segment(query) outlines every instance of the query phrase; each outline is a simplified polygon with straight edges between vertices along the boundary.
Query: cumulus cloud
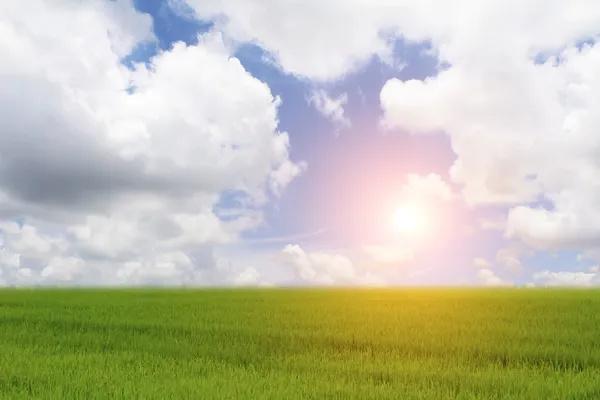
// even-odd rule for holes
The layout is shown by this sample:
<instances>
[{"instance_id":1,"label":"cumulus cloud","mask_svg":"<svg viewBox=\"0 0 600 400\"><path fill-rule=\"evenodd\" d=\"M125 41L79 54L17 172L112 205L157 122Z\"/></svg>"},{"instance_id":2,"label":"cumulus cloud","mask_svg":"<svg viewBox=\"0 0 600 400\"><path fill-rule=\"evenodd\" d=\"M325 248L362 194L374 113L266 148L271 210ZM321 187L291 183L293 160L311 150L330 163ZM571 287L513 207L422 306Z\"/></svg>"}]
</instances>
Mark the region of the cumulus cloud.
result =
<instances>
[{"instance_id":1,"label":"cumulus cloud","mask_svg":"<svg viewBox=\"0 0 600 400\"><path fill-rule=\"evenodd\" d=\"M388 12L393 8L401 16L402 6L394 6L388 2L360 0L345 1L337 0L324 2L319 0L311 0L300 2L289 2L277 0L233 0L224 2L216 0L186 0L199 19L217 19L219 28L237 41L256 43L273 55L275 61L284 71L319 81L337 80L350 72L358 69L374 56L389 62L393 61L392 52L393 42L390 37L388 28L391 16Z\"/></svg>"},{"instance_id":2,"label":"cumulus cloud","mask_svg":"<svg viewBox=\"0 0 600 400\"><path fill-rule=\"evenodd\" d=\"M408 174L406 182L402 188L402 195L404 199L410 202L435 201L449 201L453 199L454 195L451 188L439 175L432 173L426 175Z\"/></svg>"},{"instance_id":3,"label":"cumulus cloud","mask_svg":"<svg viewBox=\"0 0 600 400\"><path fill-rule=\"evenodd\" d=\"M26 2L7 2L0 4L0 88L0 193L1 249L0 266L3 282L79 282L115 284L168 282L172 283L229 280L256 281L258 272L242 268L239 277L230 269L220 274L213 252L214 245L235 240L239 232L260 223L261 217L253 208L280 194L294 177L301 173L305 165L289 160L289 135L278 130L277 110L282 101L272 95L267 85L252 77L235 57L218 32L208 32L193 47L180 43L129 70L120 61L138 45L154 39L151 17L136 11L130 1L53 2L34 0ZM225 193L243 198L251 208L240 211L236 217L221 219L214 207Z\"/></svg>"},{"instance_id":4,"label":"cumulus cloud","mask_svg":"<svg viewBox=\"0 0 600 400\"><path fill-rule=\"evenodd\" d=\"M129 241L117 227L112 232L117 240L109 242L109 235L102 237L102 231L95 232L94 237L76 238L65 234L62 230L54 228L52 233L46 231L42 233L34 226L26 224L20 225L13 222L0 225L2 232L2 242L0 246L0 269L4 284L26 285L41 284L76 284L89 286L104 285L249 285L263 284L264 280L255 268L214 255L214 245L202 242L202 238L193 247L175 246L159 241L153 244L145 242L135 235L136 241ZM120 237L124 241L124 245L118 243ZM157 240L150 235L146 240Z\"/></svg>"},{"instance_id":5,"label":"cumulus cloud","mask_svg":"<svg viewBox=\"0 0 600 400\"><path fill-rule=\"evenodd\" d=\"M343 255L325 252L307 252L298 245L287 245L282 251L280 257L281 262L290 267L294 270L298 279L305 284L318 285L379 285L384 283L382 280L368 271L364 271L355 265L350 259Z\"/></svg>"},{"instance_id":6,"label":"cumulus cloud","mask_svg":"<svg viewBox=\"0 0 600 400\"><path fill-rule=\"evenodd\" d=\"M391 79L380 92L385 124L415 133L443 132L449 135L457 158L450 171L453 181L463 186L462 193L469 204L498 203L517 206L509 212L505 234L540 249L586 248L597 258L597 244L600 237L599 190L598 139L595 133L600 125L600 80L595 72L600 65L600 45L595 41L582 42L600 36L600 7L597 2L583 1L544 3L543 17L535 11L542 3L533 2L511 6L505 2L489 2L461 1L448 14L423 12L435 2L414 2L406 7L418 15L413 26L430 39L440 61L446 65L438 74L423 81ZM551 206L542 207L520 204L536 201L541 195ZM403 32L411 32L410 26L400 26Z\"/></svg>"},{"instance_id":7,"label":"cumulus cloud","mask_svg":"<svg viewBox=\"0 0 600 400\"><path fill-rule=\"evenodd\" d=\"M492 264L489 261L482 257L475 257L473 261L473 265L477 267L486 268L491 267Z\"/></svg>"},{"instance_id":8,"label":"cumulus cloud","mask_svg":"<svg viewBox=\"0 0 600 400\"><path fill-rule=\"evenodd\" d=\"M237 286L254 286L260 284L260 279L261 277L259 272L253 267L247 267L237 275L234 280L234 284Z\"/></svg>"},{"instance_id":9,"label":"cumulus cloud","mask_svg":"<svg viewBox=\"0 0 600 400\"><path fill-rule=\"evenodd\" d=\"M308 101L314 106L320 114L332 121L335 125L337 130L351 126L351 121L344 115L344 106L347 102L348 98L346 93L341 94L339 97L335 98L330 97L328 93L322 89L312 91Z\"/></svg>"},{"instance_id":10,"label":"cumulus cloud","mask_svg":"<svg viewBox=\"0 0 600 400\"><path fill-rule=\"evenodd\" d=\"M497 276L495 272L488 268L483 268L478 271L477 276L484 285L489 286L512 286L513 284L512 282L504 280Z\"/></svg>"},{"instance_id":11,"label":"cumulus cloud","mask_svg":"<svg viewBox=\"0 0 600 400\"><path fill-rule=\"evenodd\" d=\"M534 280L544 286L591 286L600 284L600 276L595 273L573 272L564 271L552 272L547 270L533 274Z\"/></svg>"},{"instance_id":12,"label":"cumulus cloud","mask_svg":"<svg viewBox=\"0 0 600 400\"><path fill-rule=\"evenodd\" d=\"M463 198L471 205L502 204L511 208L502 226L506 236L538 249L579 248L586 257L600 260L600 176L598 128L600 124L600 44L600 6L593 0L515 2L463 0L457 2L365 0L284 2L277 0L193 0L168 2L189 17L215 21L214 30L200 37L197 45L174 44L172 48L129 70L121 61L139 45L154 40L151 17L135 11L131 0L50 1L32 0L27 2L7 1L0 3L0 166L1 276L3 282L99 280L124 282L204 280L235 280L234 274L247 283L256 275L248 266L222 269L212 250L217 244L234 241L240 232L262 222L257 207L283 192L288 184L305 169L305 164L289 160L289 136L278 129L279 98L273 96L267 85L252 77L232 54L237 42L259 44L284 72L318 81L333 81L357 70L374 57L392 63L395 37L410 42L428 42L440 65L437 75L422 81L390 79L380 91L384 125L417 134L441 132L448 135L457 158L449 171L452 182L460 186ZM456 196L439 175L409 176L405 196L449 200ZM345 97L332 98L325 92L316 92L314 105L335 122L346 123ZM250 205L231 218L224 218L214 208L226 193ZM517 270L519 259L503 253L496 261ZM334 275L346 280L344 263L335 258Z\"/></svg>"},{"instance_id":13,"label":"cumulus cloud","mask_svg":"<svg viewBox=\"0 0 600 400\"><path fill-rule=\"evenodd\" d=\"M513 247L499 249L496 255L496 261L501 265L506 268L506 270L513 274L521 274L524 270L523 266L519 258L519 250Z\"/></svg>"}]
</instances>

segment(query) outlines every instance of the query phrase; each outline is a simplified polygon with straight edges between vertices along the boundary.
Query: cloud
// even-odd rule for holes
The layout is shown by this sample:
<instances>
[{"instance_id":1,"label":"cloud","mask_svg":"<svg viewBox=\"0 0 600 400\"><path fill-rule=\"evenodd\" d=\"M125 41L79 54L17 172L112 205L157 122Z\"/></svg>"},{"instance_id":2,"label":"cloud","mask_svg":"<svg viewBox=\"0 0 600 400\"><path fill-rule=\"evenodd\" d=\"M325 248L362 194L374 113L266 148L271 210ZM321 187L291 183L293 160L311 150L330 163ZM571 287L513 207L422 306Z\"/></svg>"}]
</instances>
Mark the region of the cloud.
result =
<instances>
[{"instance_id":1,"label":"cloud","mask_svg":"<svg viewBox=\"0 0 600 400\"><path fill-rule=\"evenodd\" d=\"M454 195L451 188L439 175L432 173L424 176L413 174L408 174L406 182L402 188L402 197L411 202L432 201L449 201L453 199Z\"/></svg>"},{"instance_id":2,"label":"cloud","mask_svg":"<svg viewBox=\"0 0 600 400\"><path fill-rule=\"evenodd\" d=\"M25 285L40 284L75 284L91 286L106 285L247 285L263 284L263 279L258 270L239 261L233 262L227 258L215 256L215 246L200 239L194 246L172 246L168 243L157 242L153 244L147 243L132 229L130 237L124 236L127 230L115 226L111 236L102 236L102 232L90 225L87 233L93 233L91 237L70 237L59 229L54 229L56 233L40 232L36 227L25 224L21 226L15 223L1 224L2 242L0 246L0 274L5 284ZM153 236L149 236L146 240L152 240Z\"/></svg>"},{"instance_id":3,"label":"cloud","mask_svg":"<svg viewBox=\"0 0 600 400\"><path fill-rule=\"evenodd\" d=\"M473 265L477 267L486 268L490 267L492 264L484 258L480 257L476 257L473 261Z\"/></svg>"},{"instance_id":4,"label":"cloud","mask_svg":"<svg viewBox=\"0 0 600 400\"><path fill-rule=\"evenodd\" d=\"M519 250L513 247L500 249L496 254L496 262L505 267L510 273L514 274L518 274L523 273L524 269L521 262L518 257L519 257Z\"/></svg>"},{"instance_id":5,"label":"cloud","mask_svg":"<svg viewBox=\"0 0 600 400\"><path fill-rule=\"evenodd\" d=\"M236 240L239 233L262 222L258 208L273 196L279 196L292 179L303 172L304 164L290 161L288 134L278 130L278 108L282 100L273 96L267 85L249 75L217 31L200 36L196 46L175 43L169 51L162 51L148 62L128 69L120 61L140 43L154 40L151 17L135 11L131 1L48 2L41 1L11 2L0 5L0 59L0 132L0 235L2 239L0 267L4 284L63 282L97 284L188 283L250 281L257 274L241 265L227 271L219 270L213 247ZM231 218L221 218L214 209L224 195L242 198L247 206Z\"/></svg>"},{"instance_id":6,"label":"cloud","mask_svg":"<svg viewBox=\"0 0 600 400\"><path fill-rule=\"evenodd\" d=\"M595 273L573 272L559 271L561 272L552 272L547 270L533 274L534 280L545 286L591 286L600 284L600 277Z\"/></svg>"},{"instance_id":7,"label":"cloud","mask_svg":"<svg viewBox=\"0 0 600 400\"><path fill-rule=\"evenodd\" d=\"M477 276L484 285L489 286L512 286L513 284L512 282L503 280L495 274L495 272L487 268L483 268L478 271Z\"/></svg>"},{"instance_id":8,"label":"cloud","mask_svg":"<svg viewBox=\"0 0 600 400\"><path fill-rule=\"evenodd\" d=\"M236 286L254 286L260 284L260 273L253 267L247 267L238 274L233 281Z\"/></svg>"},{"instance_id":9,"label":"cloud","mask_svg":"<svg viewBox=\"0 0 600 400\"><path fill-rule=\"evenodd\" d=\"M392 2L388 0L369 0L329 1L309 0L297 3L283 2L279 0L233 0L226 2L215 0L186 0L200 20L218 20L218 27L237 41L255 43L270 52L284 71L317 80L335 80L358 69L374 57L393 63L394 38L403 37L406 42L430 42L442 61L454 63L467 63L474 69L496 64L501 60L512 64L516 54L554 51L581 38L588 38L596 34L600 13L595 2L588 0L579 0L566 3L557 1L549 5L539 0L527 4L490 1L483 8L478 0L463 0L450 4L437 1L416 1ZM538 17L539 6L545 6L544 17ZM423 115L422 108L417 104L414 109ZM482 83L479 73L471 77ZM506 34L499 37L496 33L502 29ZM497 67L498 78L503 68ZM434 114L429 116L433 120L439 120Z\"/></svg>"},{"instance_id":10,"label":"cloud","mask_svg":"<svg viewBox=\"0 0 600 400\"><path fill-rule=\"evenodd\" d=\"M342 255L323 252L307 252L297 245L289 244L282 250L280 258L281 262L290 267L295 271L297 279L303 283L313 285L380 285L384 283L380 278L367 271L362 271L348 258Z\"/></svg>"},{"instance_id":11,"label":"cloud","mask_svg":"<svg viewBox=\"0 0 600 400\"><path fill-rule=\"evenodd\" d=\"M593 208L597 201L589 197L594 195L585 188L581 187L578 194L570 191L566 200L569 204L564 203L560 200L554 201L554 210L548 210L540 207L534 208L527 206L518 206L509 211L508 225L506 229L506 236L510 238L516 238L537 249L548 250L565 248L570 249L581 249L587 255L591 253L591 258L596 258L594 251L600 238L600 231L594 223L600 222L600 216Z\"/></svg>"},{"instance_id":12,"label":"cloud","mask_svg":"<svg viewBox=\"0 0 600 400\"><path fill-rule=\"evenodd\" d=\"M309 98L309 102L314 105L314 106L320 114L332 121L335 125L338 131L343 128L351 127L351 122L344 114L344 106L347 102L348 98L346 93L341 94L339 97L335 98L330 97L325 90L319 89L312 92Z\"/></svg>"},{"instance_id":13,"label":"cloud","mask_svg":"<svg viewBox=\"0 0 600 400\"><path fill-rule=\"evenodd\" d=\"M416 133L443 132L448 135L457 158L450 170L452 181L463 186L462 193L469 204L503 204L515 207L507 214L506 235L541 249L576 248L598 249L600 220L598 188L600 172L597 131L600 124L600 79L595 72L600 64L600 45L590 39L600 35L600 5L594 2L582 1L544 3L544 15L533 20L539 2L511 5L504 2L488 2L484 8L474 1L461 1L446 13L425 13L426 8L433 6L434 2L408 3L407 9L416 13L413 27L429 38L440 62L445 65L436 76L423 81L390 79L381 91L385 125ZM526 205L542 198L549 204L544 206ZM400 26L401 32L410 32L410 26ZM501 28L503 35L496 35Z\"/></svg>"},{"instance_id":14,"label":"cloud","mask_svg":"<svg viewBox=\"0 0 600 400\"><path fill-rule=\"evenodd\" d=\"M237 41L255 43L271 53L277 64L286 72L320 81L336 80L366 64L374 55L391 63L393 42L389 38L387 29L390 8L396 8L397 13L401 11L401 7L381 7L382 3L361 0L324 2L317 0L298 2L283 2L279 0L233 0L225 2L216 0L186 0L195 11L198 19L218 21L218 27Z\"/></svg>"},{"instance_id":15,"label":"cloud","mask_svg":"<svg viewBox=\"0 0 600 400\"><path fill-rule=\"evenodd\" d=\"M452 183L461 187L461 195L469 205L495 204L511 207L503 227L506 238L518 240L536 249L580 249L585 256L600 261L600 176L598 128L600 124L600 46L594 40L600 33L600 6L593 1L507 3L464 0L450 4L433 1L394 2L375 0L281 2L277 0L193 0L168 2L186 16L215 21L214 30L200 37L196 46L177 43L148 62L129 69L120 62L138 46L155 41L151 17L136 11L131 0L73 2L29 1L0 4L0 132L0 216L1 230L0 278L4 284L30 282L217 282L252 281L256 275L250 265L227 266L214 255L215 246L236 241L240 233L262 223L261 206L282 192L307 166L289 159L290 137L277 126L280 101L264 83L252 77L233 55L237 45L248 42L262 47L284 72L317 81L333 81L355 71L375 57L392 64L395 38L401 37L407 43L428 42L440 65L437 75L422 81L390 79L380 92L384 126L418 134L442 132L449 137L456 159L449 172ZM403 195L417 202L427 199L447 201L456 197L451 186L438 175L409 176ZM314 257L300 249L295 256L305 255L318 278L347 280L348 265L332 254ZM332 98L326 91L315 92L315 106L339 124L349 120L343 109L345 97ZM223 197L239 199L246 206L227 217L215 209ZM520 267L519 258L504 254L496 259L510 269ZM484 279L495 280L485 271Z\"/></svg>"}]
</instances>

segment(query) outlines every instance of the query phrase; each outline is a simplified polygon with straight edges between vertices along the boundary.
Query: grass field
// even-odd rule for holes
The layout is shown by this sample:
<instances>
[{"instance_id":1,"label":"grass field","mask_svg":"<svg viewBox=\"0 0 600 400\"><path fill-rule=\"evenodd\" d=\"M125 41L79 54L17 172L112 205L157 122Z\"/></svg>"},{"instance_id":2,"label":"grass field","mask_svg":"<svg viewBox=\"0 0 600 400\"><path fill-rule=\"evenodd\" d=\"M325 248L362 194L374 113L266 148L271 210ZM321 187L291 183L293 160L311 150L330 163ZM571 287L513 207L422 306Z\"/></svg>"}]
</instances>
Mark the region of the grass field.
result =
<instances>
[{"instance_id":1,"label":"grass field","mask_svg":"<svg viewBox=\"0 0 600 400\"><path fill-rule=\"evenodd\" d=\"M330 399L600 399L600 291L582 290L501 289L319 290L11 290L0 290L0 397L8 399L28 398L85 399L101 398L146 399L188 398L193 399Z\"/></svg>"}]
</instances>

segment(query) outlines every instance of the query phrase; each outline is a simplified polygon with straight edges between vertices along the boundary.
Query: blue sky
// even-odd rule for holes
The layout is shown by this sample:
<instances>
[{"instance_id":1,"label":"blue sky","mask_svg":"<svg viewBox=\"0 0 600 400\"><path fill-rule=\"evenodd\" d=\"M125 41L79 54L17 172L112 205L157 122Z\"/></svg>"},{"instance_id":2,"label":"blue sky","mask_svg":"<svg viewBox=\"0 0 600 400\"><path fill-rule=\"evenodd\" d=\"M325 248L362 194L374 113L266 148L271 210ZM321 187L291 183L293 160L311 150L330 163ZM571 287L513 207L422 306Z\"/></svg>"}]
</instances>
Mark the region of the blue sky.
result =
<instances>
[{"instance_id":1,"label":"blue sky","mask_svg":"<svg viewBox=\"0 0 600 400\"><path fill-rule=\"evenodd\" d=\"M103 119L88 126L107 126L108 143L125 152L118 135L145 133L156 136L159 148L132 162L124 152L116 158L100 158L85 178L109 189L76 180L84 177L51 175L80 195L59 207L35 198L53 197L18 185L13 177L2 180L3 245L6 282L33 277L53 277L64 283L74 279L115 281L107 271L139 283L164 279L168 284L193 275L201 283L229 284L239 278L248 283L287 284L368 284L370 279L387 284L535 284L553 283L559 271L565 285L580 272L592 281L597 251L589 243L598 234L585 223L594 220L595 200L586 187L595 167L582 161L586 146L548 133L565 128L581 115L574 104L594 104L567 91L574 83L592 79L582 68L593 63L595 27L574 31L566 24L563 31L549 38L536 36L548 26L554 26L566 10L551 10L536 31L527 24L507 24L506 29L527 44L527 58L508 42L493 43L497 51L489 54L484 40L499 40L479 24L483 21L493 28L502 11L477 14L457 27L450 15L461 10L446 10L448 18L440 21L416 3L405 10L409 20L377 8L355 8L354 1L342 15L334 3L314 5L315 15L306 20L302 4L282 8L277 0L270 5L252 1L243 4L163 0L98 0L88 9L56 9L43 34L29 38L14 36L18 44L57 40L45 57L38 57L37 84L55 85L57 93L85 93L76 105ZM273 167L300 168L279 194L266 190L267 202L251 199L263 188L243 186L259 178L260 160L233 175L226 168L205 181L201 153L213 142L194 142L195 132L173 139L173 153L168 154L169 134L160 139L160 129L175 133L204 118L227 137L237 122L219 117L243 107L235 86L223 98L205 101L201 92L219 93L208 81L221 79L218 70L231 67L221 58L230 44L244 71L231 69L221 82L224 92L233 78L257 92L261 91L246 74L266 84L272 97L282 100L276 111L277 130L290 136L285 155L271 154ZM78 19L85 11L99 28L73 23L73 29L96 44L84 56L76 41L64 45L58 40L64 33L59 17ZM128 96L110 101L102 86L87 85L98 76L117 77L121 74L137 84L128 88ZM394 231L392 221L397 209L410 208L423 226L408 232ZM19 167L20 181L30 181L61 163L42 151L36 161L42 172ZM105 65L119 46L130 47L118 57L130 72L91 70L89 65ZM269 108L262 93L250 101L243 125ZM191 84L175 82L180 74L171 70L192 57L221 65L185 64ZM160 211L146 213L124 205L127 197L143 204L160 197ZM9 26L19 18L35 26L36 9L27 16L15 6L4 22ZM136 104L155 105L154 90L165 105L140 117ZM26 64L8 48L1 48L18 74ZM168 184L147 170L135 170L147 161L171 179ZM347 126L317 103L319 95L347 120ZM288 21L315 23L312 31L288 30ZM162 161L165 157L182 163L181 178ZM228 139L235 156L245 142L243 136ZM183 42L200 55L174 49L175 42ZM67 128L59 127L55 137L67 140ZM356 14L364 11L364 22L352 27ZM61 262L73 264L71 269L49 268ZM170 228L182 232L178 240L169 237ZM563 163L547 162L563 151ZM69 128L89 122L68 119ZM277 131L262 138L277 143ZM66 158L75 171L81 160ZM243 129L265 129L260 121ZM237 212L218 221L217 213ZM156 238L144 234L156 226ZM200 189L185 187L186 178ZM220 169L226 158L214 158ZM247 223L257 215L263 223ZM561 63L554 63L549 55L559 56ZM257 156L247 153L239 161Z\"/></svg>"}]
</instances>

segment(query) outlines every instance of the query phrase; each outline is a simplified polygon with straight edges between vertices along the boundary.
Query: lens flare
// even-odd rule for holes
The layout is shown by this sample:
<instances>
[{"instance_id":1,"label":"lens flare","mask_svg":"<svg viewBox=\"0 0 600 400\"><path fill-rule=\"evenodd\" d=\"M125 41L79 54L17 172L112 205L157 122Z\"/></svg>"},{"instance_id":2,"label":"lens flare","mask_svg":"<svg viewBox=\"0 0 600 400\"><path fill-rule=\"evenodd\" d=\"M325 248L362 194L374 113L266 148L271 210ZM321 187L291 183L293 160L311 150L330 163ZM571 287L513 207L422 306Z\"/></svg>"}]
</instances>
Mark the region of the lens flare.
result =
<instances>
[{"instance_id":1,"label":"lens flare","mask_svg":"<svg viewBox=\"0 0 600 400\"><path fill-rule=\"evenodd\" d=\"M396 210L393 215L392 220L395 230L403 234L410 235L415 235L423 232L425 223L423 212L417 207L413 205L403 205Z\"/></svg>"}]
</instances>

